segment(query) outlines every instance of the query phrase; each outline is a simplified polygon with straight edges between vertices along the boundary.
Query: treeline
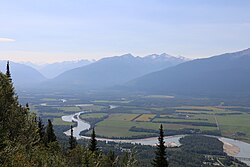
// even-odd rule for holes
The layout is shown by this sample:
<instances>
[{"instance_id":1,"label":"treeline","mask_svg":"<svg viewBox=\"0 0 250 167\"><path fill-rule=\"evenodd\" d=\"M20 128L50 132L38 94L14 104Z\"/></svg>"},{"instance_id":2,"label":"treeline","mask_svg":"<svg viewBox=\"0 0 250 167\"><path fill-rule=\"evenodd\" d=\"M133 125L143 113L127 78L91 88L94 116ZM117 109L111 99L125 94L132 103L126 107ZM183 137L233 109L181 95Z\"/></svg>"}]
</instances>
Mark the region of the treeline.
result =
<instances>
[{"instance_id":1,"label":"treeline","mask_svg":"<svg viewBox=\"0 0 250 167\"><path fill-rule=\"evenodd\" d=\"M184 129L172 130L164 130L164 134L167 136L179 135L188 134L203 134L208 135L221 136L221 134L219 130L205 130L203 131L199 129L187 128L182 128ZM158 131L154 129L139 128L135 126L134 126L130 128L129 131L136 132L144 132L149 133L148 135L144 135L144 137L151 137L156 136L158 135ZM134 138L138 138L136 135Z\"/></svg>"},{"instance_id":2,"label":"treeline","mask_svg":"<svg viewBox=\"0 0 250 167\"><path fill-rule=\"evenodd\" d=\"M185 151L201 154L214 155L221 155L225 156L226 154L223 150L223 143L216 138L204 136L198 135L194 136L186 136L185 138L181 138L180 141L180 143L184 146L181 148ZM209 141L209 142L206 141L210 140Z\"/></svg>"},{"instance_id":3,"label":"treeline","mask_svg":"<svg viewBox=\"0 0 250 167\"><path fill-rule=\"evenodd\" d=\"M152 121L155 123L161 123L176 124L188 125L195 126L204 126L213 127L217 127L217 124L213 123L205 122L183 122L185 121L181 122L182 121L178 122L168 121L160 120L162 121Z\"/></svg>"}]
</instances>

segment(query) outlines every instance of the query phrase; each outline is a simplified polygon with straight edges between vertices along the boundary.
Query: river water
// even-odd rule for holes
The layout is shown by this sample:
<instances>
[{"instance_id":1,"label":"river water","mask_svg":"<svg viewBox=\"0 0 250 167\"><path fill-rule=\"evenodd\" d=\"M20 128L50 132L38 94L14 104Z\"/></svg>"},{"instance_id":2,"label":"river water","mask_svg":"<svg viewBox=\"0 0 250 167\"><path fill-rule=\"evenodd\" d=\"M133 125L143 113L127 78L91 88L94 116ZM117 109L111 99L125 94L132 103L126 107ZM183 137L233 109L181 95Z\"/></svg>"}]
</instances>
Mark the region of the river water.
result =
<instances>
[{"instance_id":1,"label":"river water","mask_svg":"<svg viewBox=\"0 0 250 167\"><path fill-rule=\"evenodd\" d=\"M81 114L85 112L83 111L81 112L80 112L70 115L62 116L62 120L66 122L77 122L77 126L73 128L73 136L77 138L75 139L79 139L83 137L81 135L80 137L80 132L84 130L89 130L90 128L90 124L86 122L81 120L80 117ZM71 130L69 129L68 131L64 132L65 134L69 136L71 134Z\"/></svg>"},{"instance_id":2,"label":"river water","mask_svg":"<svg viewBox=\"0 0 250 167\"><path fill-rule=\"evenodd\" d=\"M80 119L80 115L86 112L82 111L74 114L62 116L62 120L68 122L76 122L77 126L73 128L73 134L76 139L88 139L91 137L85 136L81 136L80 133L81 131L90 129L90 124ZM239 151L239 152L234 155L233 156L237 158L238 157L250 158L250 144L240 141L227 138L223 137L219 137L213 136L219 139L224 143L228 143L237 147L238 147ZM95 138L100 141L124 142L131 143L135 143L145 145L154 145L159 142L158 141L157 137L153 137L140 139L127 139L129 140L122 139L118 139L98 138L99 137ZM166 145L171 147L176 146L180 146L180 141L179 143L180 138L184 137L186 135L177 135L173 136L168 136L164 138ZM238 159L240 160L248 165L250 165L250 161L246 160L244 160ZM69 136L70 134L70 128L68 131L64 132L65 134Z\"/></svg>"}]
</instances>

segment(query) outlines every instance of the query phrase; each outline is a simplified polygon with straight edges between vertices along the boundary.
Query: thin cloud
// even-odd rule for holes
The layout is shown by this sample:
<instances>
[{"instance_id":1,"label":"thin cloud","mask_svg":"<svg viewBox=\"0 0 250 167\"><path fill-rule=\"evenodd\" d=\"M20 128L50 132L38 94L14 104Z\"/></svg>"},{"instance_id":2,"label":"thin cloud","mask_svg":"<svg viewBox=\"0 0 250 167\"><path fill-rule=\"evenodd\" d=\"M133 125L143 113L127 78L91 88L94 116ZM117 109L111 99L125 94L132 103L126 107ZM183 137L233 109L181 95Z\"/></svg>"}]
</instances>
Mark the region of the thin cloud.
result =
<instances>
[{"instance_id":1,"label":"thin cloud","mask_svg":"<svg viewBox=\"0 0 250 167\"><path fill-rule=\"evenodd\" d=\"M16 40L15 39L7 38L0 38L0 42L15 42Z\"/></svg>"}]
</instances>

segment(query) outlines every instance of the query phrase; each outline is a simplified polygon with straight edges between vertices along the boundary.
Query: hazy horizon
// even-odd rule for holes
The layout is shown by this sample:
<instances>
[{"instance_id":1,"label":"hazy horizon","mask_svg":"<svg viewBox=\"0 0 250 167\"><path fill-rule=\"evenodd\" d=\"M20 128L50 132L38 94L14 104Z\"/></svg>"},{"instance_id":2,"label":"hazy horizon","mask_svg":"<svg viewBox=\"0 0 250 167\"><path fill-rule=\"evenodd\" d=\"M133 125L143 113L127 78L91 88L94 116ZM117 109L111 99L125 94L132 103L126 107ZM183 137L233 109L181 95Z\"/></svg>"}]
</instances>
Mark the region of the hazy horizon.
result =
<instances>
[{"instance_id":1,"label":"hazy horizon","mask_svg":"<svg viewBox=\"0 0 250 167\"><path fill-rule=\"evenodd\" d=\"M35 65L39 65L43 66L42 65L58 63L69 62L76 62L85 61L94 62L100 60L104 58L110 58L118 56L118 57L130 54L131 55L135 57L139 57L143 58L147 56L156 55L154 54L158 55L162 55L165 54L165 55L174 57L179 58L187 59L188 60L193 60L184 56L180 56L170 55L166 53L154 53L146 55L142 55L142 56L135 55L131 53L123 53L125 54L117 55L113 55L102 57L98 59L87 59L83 58L75 59L69 59L56 61L48 62L44 62L28 61L22 61L7 59L8 58L4 59L3 58L2 60L0 56L0 61L11 61L13 62L26 64L31 63Z\"/></svg>"},{"instance_id":2,"label":"hazy horizon","mask_svg":"<svg viewBox=\"0 0 250 167\"><path fill-rule=\"evenodd\" d=\"M250 2L245 0L237 1L199 1L195 0L185 1L163 1L159 0L155 1L118 1L110 0L103 2L82 1L78 0L73 2L64 0L60 0L51 1L47 0L41 1L26 0L22 1L12 0L1 2L0 10L0 21L2 26L0 28L0 59L6 59L19 62L21 61L37 63L47 63L86 59L99 59L106 57L121 55L128 53L138 56L143 56L153 54L165 53L175 56L183 56L191 59L207 57L224 53L242 50L250 47Z\"/></svg>"}]
</instances>

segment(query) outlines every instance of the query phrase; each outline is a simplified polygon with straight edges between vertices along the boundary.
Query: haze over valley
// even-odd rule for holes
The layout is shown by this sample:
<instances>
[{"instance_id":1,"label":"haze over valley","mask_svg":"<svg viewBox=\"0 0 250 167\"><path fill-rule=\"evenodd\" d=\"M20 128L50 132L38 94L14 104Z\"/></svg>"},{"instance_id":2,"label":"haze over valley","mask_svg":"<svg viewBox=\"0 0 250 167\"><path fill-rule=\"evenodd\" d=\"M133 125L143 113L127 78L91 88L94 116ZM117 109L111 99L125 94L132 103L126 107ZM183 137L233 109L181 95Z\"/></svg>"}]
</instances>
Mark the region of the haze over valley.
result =
<instances>
[{"instance_id":1,"label":"haze over valley","mask_svg":"<svg viewBox=\"0 0 250 167\"><path fill-rule=\"evenodd\" d=\"M250 49L244 49L246 50L214 56L207 58L191 60L183 57L176 57L168 55L164 53L159 55L154 54L143 57L136 57L130 54L105 58L95 61L86 60L65 62L41 65L16 63L11 62L13 70L13 80L17 87L30 88L37 88L45 90L56 91L68 90L79 91L103 90L130 91L135 91L154 94L165 94L219 97L234 95L235 96L249 96L249 86L250 82L249 78L250 68ZM4 71L6 61L1 61L1 70ZM27 79L33 81L27 83Z\"/></svg>"},{"instance_id":2,"label":"haze over valley","mask_svg":"<svg viewBox=\"0 0 250 167\"><path fill-rule=\"evenodd\" d=\"M7 0L0 3L0 166L7 167L192 167L250 167L250 1L246 0L233 1L225 0L200 1L196 0L178 1L160 1L130 0L122 1L46 0L39 1L29 0Z\"/></svg>"}]
</instances>

